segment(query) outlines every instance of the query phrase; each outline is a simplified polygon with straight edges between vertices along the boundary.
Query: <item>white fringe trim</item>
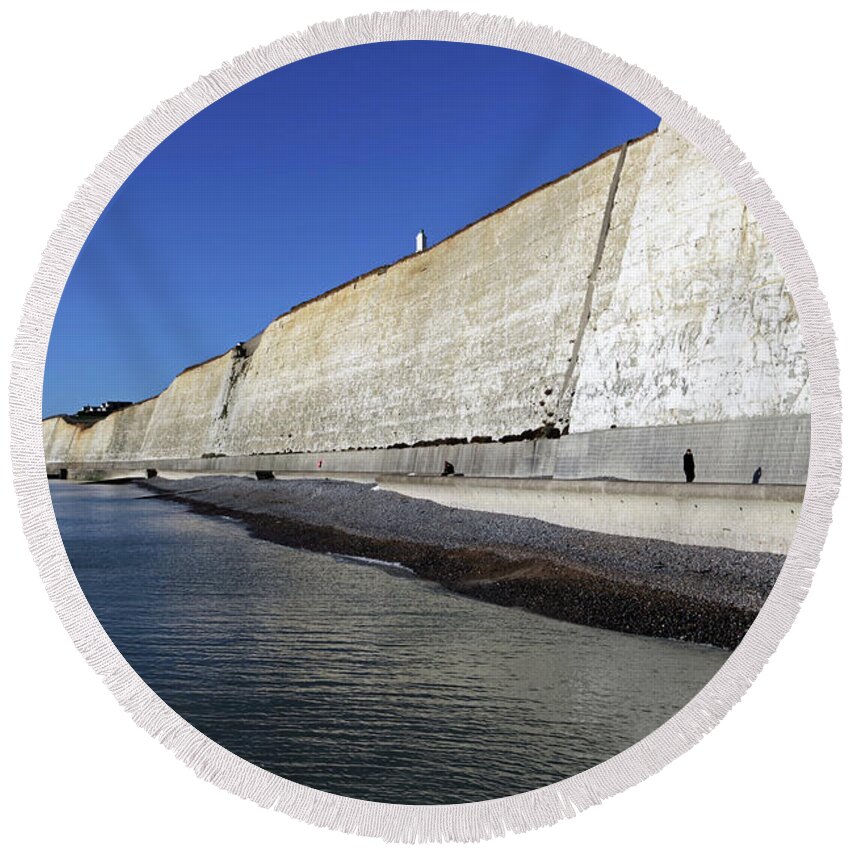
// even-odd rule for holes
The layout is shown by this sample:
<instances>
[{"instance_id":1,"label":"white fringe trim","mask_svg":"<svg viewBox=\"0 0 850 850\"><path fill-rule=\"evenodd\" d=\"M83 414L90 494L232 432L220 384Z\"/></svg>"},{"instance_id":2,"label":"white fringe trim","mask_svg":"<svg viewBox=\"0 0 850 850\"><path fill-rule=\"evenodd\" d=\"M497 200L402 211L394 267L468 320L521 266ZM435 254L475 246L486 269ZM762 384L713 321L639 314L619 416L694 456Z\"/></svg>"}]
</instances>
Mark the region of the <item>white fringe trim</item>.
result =
<instances>
[{"instance_id":1,"label":"white fringe trim","mask_svg":"<svg viewBox=\"0 0 850 850\"><path fill-rule=\"evenodd\" d=\"M743 695L790 626L808 590L828 528L841 474L835 461L840 441L840 397L833 327L811 263L798 234L763 180L716 122L707 119L645 72L588 44L546 28L496 17L448 12L417 11L367 15L322 24L241 55L167 101L130 131L80 188L49 241L26 302L14 350L10 394L13 470L25 534L54 606L77 647L138 724L172 750L201 777L233 793L313 824L394 841L473 841L548 825L575 814L649 777L698 742ZM82 244L113 194L153 148L196 113L239 86L288 63L327 51L374 41L425 39L487 44L528 52L576 67L611 84L648 106L711 159L754 213L785 275L800 317L810 373L812 441L808 484L796 534L776 585L742 643L704 689L669 721L634 746L594 768L550 786L516 796L471 804L432 806L389 805L336 796L277 777L244 760L205 737L170 709L140 678L117 651L87 603L69 563L55 521L45 473L41 420L42 379L51 327L62 290Z\"/></svg>"}]
</instances>

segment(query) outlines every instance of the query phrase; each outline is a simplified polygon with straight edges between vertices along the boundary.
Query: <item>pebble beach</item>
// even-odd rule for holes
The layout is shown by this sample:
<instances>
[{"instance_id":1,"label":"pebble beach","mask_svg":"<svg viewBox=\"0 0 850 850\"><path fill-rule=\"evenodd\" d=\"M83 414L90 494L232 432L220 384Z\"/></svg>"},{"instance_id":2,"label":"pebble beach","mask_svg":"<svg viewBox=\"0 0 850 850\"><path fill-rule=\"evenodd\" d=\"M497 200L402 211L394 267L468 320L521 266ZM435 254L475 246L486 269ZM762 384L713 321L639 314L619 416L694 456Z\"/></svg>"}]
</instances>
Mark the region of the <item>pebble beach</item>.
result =
<instances>
[{"instance_id":1,"label":"pebble beach","mask_svg":"<svg viewBox=\"0 0 850 850\"><path fill-rule=\"evenodd\" d=\"M232 517L244 523L254 536L292 547L399 563L453 591L496 604L521 607L552 618L624 632L703 643L731 650L738 644L767 597L785 558L779 554L742 552L726 548L684 545L658 540L618 536L570 528L524 517L454 508L380 489L376 485L326 479L283 479L263 481L234 477L203 477L175 480L157 477L141 483L148 495L180 501L199 513Z\"/></svg>"}]
</instances>

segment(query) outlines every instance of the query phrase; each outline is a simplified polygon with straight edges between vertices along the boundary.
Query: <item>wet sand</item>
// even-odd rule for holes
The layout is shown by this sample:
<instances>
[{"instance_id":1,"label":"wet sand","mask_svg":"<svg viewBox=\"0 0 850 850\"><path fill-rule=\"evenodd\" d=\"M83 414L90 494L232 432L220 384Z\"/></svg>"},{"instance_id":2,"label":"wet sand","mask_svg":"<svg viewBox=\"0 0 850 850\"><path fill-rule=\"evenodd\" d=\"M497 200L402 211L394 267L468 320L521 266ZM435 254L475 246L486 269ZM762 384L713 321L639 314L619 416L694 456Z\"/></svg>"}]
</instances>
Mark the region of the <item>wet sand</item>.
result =
<instances>
[{"instance_id":1,"label":"wet sand","mask_svg":"<svg viewBox=\"0 0 850 850\"><path fill-rule=\"evenodd\" d=\"M252 480L247 478L215 477L169 480L156 477L139 483L158 496L187 504L198 513L228 516L242 521L256 537L293 547L398 562L425 579L436 581L450 590L500 605L517 606L558 619L631 633L692 641L733 649L740 641L768 595L785 557L766 553L747 553L725 548L682 545L658 540L616 536L564 527L524 517L451 508L363 484L329 479Z\"/></svg>"}]
</instances>

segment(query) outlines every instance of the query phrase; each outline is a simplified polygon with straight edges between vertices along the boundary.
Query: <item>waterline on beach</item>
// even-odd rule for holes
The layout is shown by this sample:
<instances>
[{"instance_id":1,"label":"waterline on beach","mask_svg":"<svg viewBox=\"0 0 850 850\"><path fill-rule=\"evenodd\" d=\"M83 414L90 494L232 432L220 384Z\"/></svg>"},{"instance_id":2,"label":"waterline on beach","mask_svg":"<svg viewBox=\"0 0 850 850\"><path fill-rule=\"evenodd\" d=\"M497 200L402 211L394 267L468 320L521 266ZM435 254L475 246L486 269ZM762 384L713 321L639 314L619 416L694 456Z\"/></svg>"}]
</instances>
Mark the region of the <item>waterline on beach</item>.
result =
<instances>
[{"instance_id":1,"label":"waterline on beach","mask_svg":"<svg viewBox=\"0 0 850 850\"><path fill-rule=\"evenodd\" d=\"M137 488L84 487L58 482L50 485L63 539L82 588L112 640L145 681L188 722L233 752L279 775L338 794L398 803L445 803L489 799L536 788L584 770L630 746L663 723L702 687L729 655L721 650L573 625L459 596L432 582L415 580L402 568L298 550L252 538L240 524L194 514L184 506L160 499L137 500Z\"/></svg>"}]
</instances>

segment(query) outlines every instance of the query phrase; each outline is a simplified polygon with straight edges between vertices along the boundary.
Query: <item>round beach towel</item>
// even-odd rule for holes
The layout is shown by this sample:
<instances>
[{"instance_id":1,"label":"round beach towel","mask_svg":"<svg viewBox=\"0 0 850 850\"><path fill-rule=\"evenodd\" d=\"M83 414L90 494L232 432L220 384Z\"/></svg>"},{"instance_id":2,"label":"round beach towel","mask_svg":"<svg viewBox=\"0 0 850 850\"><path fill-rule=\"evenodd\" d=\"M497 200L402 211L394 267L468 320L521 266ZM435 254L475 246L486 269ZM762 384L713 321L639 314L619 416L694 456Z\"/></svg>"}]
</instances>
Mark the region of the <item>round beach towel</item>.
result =
<instances>
[{"instance_id":1,"label":"round beach towel","mask_svg":"<svg viewBox=\"0 0 850 850\"><path fill-rule=\"evenodd\" d=\"M830 328L805 251L778 204L721 130L642 72L569 37L496 19L425 12L370 17L321 26L241 56L162 105L119 144L80 191L49 244L26 309L50 320L23 325L13 379L13 456L24 524L53 601L76 643L132 716L203 777L241 796L313 823L398 841L478 839L555 822L641 780L697 742L737 700L789 626L810 580L837 484L834 351Z\"/></svg>"}]
</instances>

